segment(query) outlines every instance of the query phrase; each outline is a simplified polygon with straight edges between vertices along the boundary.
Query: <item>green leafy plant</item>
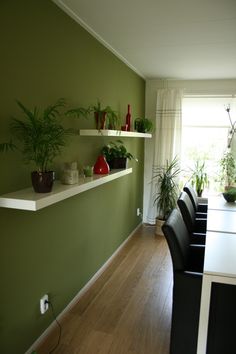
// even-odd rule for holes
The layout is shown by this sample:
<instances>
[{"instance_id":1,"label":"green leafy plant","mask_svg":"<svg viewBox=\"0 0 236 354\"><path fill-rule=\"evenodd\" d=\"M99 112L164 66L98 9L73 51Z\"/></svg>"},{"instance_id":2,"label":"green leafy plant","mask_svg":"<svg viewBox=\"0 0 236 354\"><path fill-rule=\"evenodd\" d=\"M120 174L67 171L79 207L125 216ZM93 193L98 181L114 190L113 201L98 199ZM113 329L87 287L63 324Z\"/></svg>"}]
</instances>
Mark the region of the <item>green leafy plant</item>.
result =
<instances>
[{"instance_id":1,"label":"green leafy plant","mask_svg":"<svg viewBox=\"0 0 236 354\"><path fill-rule=\"evenodd\" d=\"M195 163L194 167L192 170L191 168L192 174L190 178L192 186L195 188L196 192L198 197L201 197L204 189L208 183L208 176L205 170L205 161L196 160Z\"/></svg>"},{"instance_id":2,"label":"green leafy plant","mask_svg":"<svg viewBox=\"0 0 236 354\"><path fill-rule=\"evenodd\" d=\"M44 172L48 171L49 165L53 162L54 158L60 154L67 141L68 136L76 132L71 129L65 129L61 123L61 117L64 112L65 104L65 99L59 99L56 103L47 107L42 112L36 107L31 111L19 101L16 102L24 115L24 119L12 118L10 125L10 131L13 137L19 142L16 146L12 141L0 144L0 150L3 151L13 150L17 149L23 154L25 163L33 162L35 165L38 172Z\"/></svg>"},{"instance_id":3,"label":"green leafy plant","mask_svg":"<svg viewBox=\"0 0 236 354\"><path fill-rule=\"evenodd\" d=\"M103 147L101 151L101 152L106 158L107 162L109 162L114 159L117 158L128 158L129 160L133 159L137 161L138 161L130 152L129 153L121 140L117 140L117 142L111 142Z\"/></svg>"},{"instance_id":4,"label":"green leafy plant","mask_svg":"<svg viewBox=\"0 0 236 354\"><path fill-rule=\"evenodd\" d=\"M106 129L104 128L113 129L120 129L120 119L116 112L109 106L105 106L103 109L101 103L98 99L97 103L86 108L81 107L72 109L67 112L70 114L74 114L78 116L78 117L81 115L87 118L92 114L95 116L96 124L97 129Z\"/></svg>"},{"instance_id":5,"label":"green leafy plant","mask_svg":"<svg viewBox=\"0 0 236 354\"><path fill-rule=\"evenodd\" d=\"M220 181L223 186L224 184L225 189L227 189L232 186L235 182L236 178L236 163L235 159L233 155L230 151L226 151L220 161Z\"/></svg>"},{"instance_id":6,"label":"green leafy plant","mask_svg":"<svg viewBox=\"0 0 236 354\"><path fill-rule=\"evenodd\" d=\"M135 131L136 129L138 132L145 133L152 131L153 127L153 125L152 121L147 118L136 118L134 122Z\"/></svg>"},{"instance_id":7,"label":"green leafy plant","mask_svg":"<svg viewBox=\"0 0 236 354\"><path fill-rule=\"evenodd\" d=\"M153 180L156 181L156 192L154 198L154 204L156 204L158 214L157 218L162 220L166 220L169 214L176 205L178 196L179 188L178 189L177 179L181 171L179 167L179 161L177 157L176 157L169 163L167 159L166 166L154 166L153 171Z\"/></svg>"}]
</instances>

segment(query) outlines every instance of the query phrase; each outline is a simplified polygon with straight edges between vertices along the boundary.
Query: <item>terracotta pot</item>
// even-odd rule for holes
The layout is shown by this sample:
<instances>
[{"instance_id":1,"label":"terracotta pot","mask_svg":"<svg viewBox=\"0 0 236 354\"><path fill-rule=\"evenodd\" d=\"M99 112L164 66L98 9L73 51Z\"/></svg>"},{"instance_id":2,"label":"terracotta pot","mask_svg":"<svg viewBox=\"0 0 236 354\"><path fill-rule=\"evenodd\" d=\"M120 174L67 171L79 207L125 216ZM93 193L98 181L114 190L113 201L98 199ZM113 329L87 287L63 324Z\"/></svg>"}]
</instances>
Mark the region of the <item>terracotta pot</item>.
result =
<instances>
[{"instance_id":1,"label":"terracotta pot","mask_svg":"<svg viewBox=\"0 0 236 354\"><path fill-rule=\"evenodd\" d=\"M32 173L31 171L31 177L32 185L34 189L35 192L40 193L47 193L51 192L53 186L54 176L54 171L50 171L44 172L33 171Z\"/></svg>"},{"instance_id":2,"label":"terracotta pot","mask_svg":"<svg viewBox=\"0 0 236 354\"><path fill-rule=\"evenodd\" d=\"M162 225L163 225L165 221L163 220L159 220L161 219L156 218L156 227L155 234L158 236L164 236L162 229Z\"/></svg>"},{"instance_id":3,"label":"terracotta pot","mask_svg":"<svg viewBox=\"0 0 236 354\"><path fill-rule=\"evenodd\" d=\"M101 130L105 129L106 121L106 112L94 112L95 121L96 125L96 129Z\"/></svg>"}]
</instances>

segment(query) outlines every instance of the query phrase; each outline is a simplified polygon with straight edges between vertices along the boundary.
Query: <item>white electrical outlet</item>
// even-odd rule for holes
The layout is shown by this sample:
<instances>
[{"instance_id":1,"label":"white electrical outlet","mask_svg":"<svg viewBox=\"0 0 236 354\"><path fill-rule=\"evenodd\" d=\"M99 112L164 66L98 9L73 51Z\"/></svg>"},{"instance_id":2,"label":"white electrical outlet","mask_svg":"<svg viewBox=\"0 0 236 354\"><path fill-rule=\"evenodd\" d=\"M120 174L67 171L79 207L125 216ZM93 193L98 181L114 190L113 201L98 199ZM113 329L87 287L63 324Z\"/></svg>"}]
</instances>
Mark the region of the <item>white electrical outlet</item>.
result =
<instances>
[{"instance_id":1,"label":"white electrical outlet","mask_svg":"<svg viewBox=\"0 0 236 354\"><path fill-rule=\"evenodd\" d=\"M49 307L48 300L48 296L46 293L40 300L40 310L41 314L43 314L47 311Z\"/></svg>"},{"instance_id":2,"label":"white electrical outlet","mask_svg":"<svg viewBox=\"0 0 236 354\"><path fill-rule=\"evenodd\" d=\"M137 208L137 216L140 216L141 212L140 213L140 208Z\"/></svg>"}]
</instances>

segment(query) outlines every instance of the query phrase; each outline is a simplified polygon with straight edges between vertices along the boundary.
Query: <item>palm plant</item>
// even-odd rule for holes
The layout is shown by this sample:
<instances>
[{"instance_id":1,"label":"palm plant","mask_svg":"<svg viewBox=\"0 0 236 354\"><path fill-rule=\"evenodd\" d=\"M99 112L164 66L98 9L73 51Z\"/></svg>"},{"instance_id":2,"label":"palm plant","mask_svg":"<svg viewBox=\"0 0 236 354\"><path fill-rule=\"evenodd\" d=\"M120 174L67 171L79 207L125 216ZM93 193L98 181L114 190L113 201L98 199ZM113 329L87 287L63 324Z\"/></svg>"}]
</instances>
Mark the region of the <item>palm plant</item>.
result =
<instances>
[{"instance_id":1,"label":"palm plant","mask_svg":"<svg viewBox=\"0 0 236 354\"><path fill-rule=\"evenodd\" d=\"M12 118L12 121L10 125L10 130L13 136L20 143L16 146L12 141L0 144L0 151L14 150L16 149L21 151L24 157L24 161L27 163L32 162L34 163L38 172L43 172L48 171L49 166L53 161L55 157L61 153L62 149L66 144L66 138L73 133L71 129L65 129L60 122L59 119L62 110L65 106L65 102L64 99L60 99L54 104L49 106L41 112L36 106L32 111L28 109L19 101L17 101L18 106L24 114L24 119Z\"/></svg>"},{"instance_id":2,"label":"palm plant","mask_svg":"<svg viewBox=\"0 0 236 354\"><path fill-rule=\"evenodd\" d=\"M166 166L162 166L154 167L153 172L154 170L153 178L156 182L156 190L155 196L154 203L157 207L158 214L157 218L161 220L166 220L169 214L176 205L178 196L178 190L177 178L180 173L179 162L177 156L169 163L167 159Z\"/></svg>"},{"instance_id":3,"label":"palm plant","mask_svg":"<svg viewBox=\"0 0 236 354\"><path fill-rule=\"evenodd\" d=\"M67 141L68 136L75 133L74 130L64 128L60 121L62 113L67 114L67 112L64 112L65 103L64 99L60 99L54 104L49 106L42 111L40 111L36 106L32 111L27 108L19 101L16 102L24 115L24 119L12 118L10 125L10 130L13 136L18 142L17 146L10 139L10 142L0 144L0 151L18 150L23 154L24 160L27 163L33 162L35 164L36 170L31 173L32 183L35 191L42 193L51 191L53 184L54 176L54 172L49 170L49 168L56 156L60 154Z\"/></svg>"}]
</instances>

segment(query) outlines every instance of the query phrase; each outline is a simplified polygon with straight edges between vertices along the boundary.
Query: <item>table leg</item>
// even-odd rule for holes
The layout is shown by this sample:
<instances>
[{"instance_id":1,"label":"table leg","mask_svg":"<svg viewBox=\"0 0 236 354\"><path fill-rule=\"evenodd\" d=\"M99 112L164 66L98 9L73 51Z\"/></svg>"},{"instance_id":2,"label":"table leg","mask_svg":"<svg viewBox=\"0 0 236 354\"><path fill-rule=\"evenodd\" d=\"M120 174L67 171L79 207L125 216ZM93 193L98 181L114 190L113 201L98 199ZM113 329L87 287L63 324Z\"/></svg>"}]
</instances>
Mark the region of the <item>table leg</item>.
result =
<instances>
[{"instance_id":1,"label":"table leg","mask_svg":"<svg viewBox=\"0 0 236 354\"><path fill-rule=\"evenodd\" d=\"M199 320L198 341L197 350L197 354L206 354L207 341L208 329L209 314L210 306L211 288L212 284L212 276L208 275L203 275L202 289L201 296L200 316Z\"/></svg>"}]
</instances>

